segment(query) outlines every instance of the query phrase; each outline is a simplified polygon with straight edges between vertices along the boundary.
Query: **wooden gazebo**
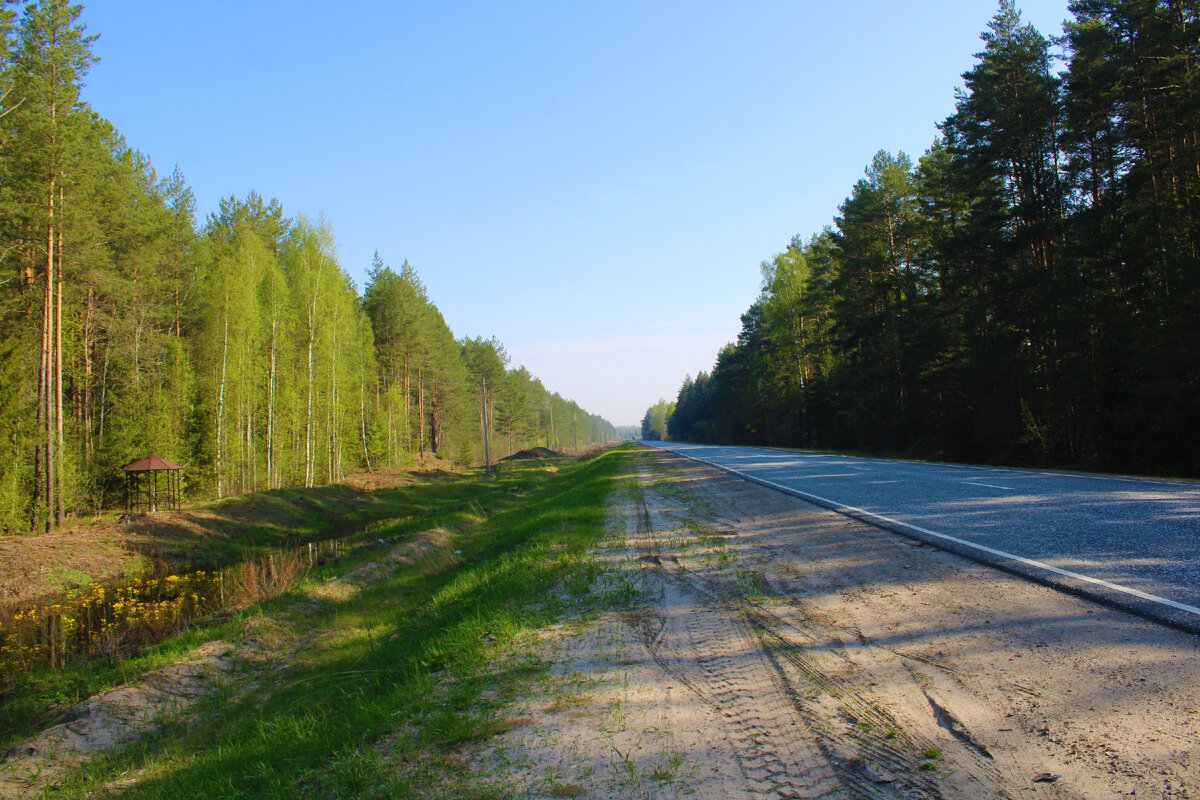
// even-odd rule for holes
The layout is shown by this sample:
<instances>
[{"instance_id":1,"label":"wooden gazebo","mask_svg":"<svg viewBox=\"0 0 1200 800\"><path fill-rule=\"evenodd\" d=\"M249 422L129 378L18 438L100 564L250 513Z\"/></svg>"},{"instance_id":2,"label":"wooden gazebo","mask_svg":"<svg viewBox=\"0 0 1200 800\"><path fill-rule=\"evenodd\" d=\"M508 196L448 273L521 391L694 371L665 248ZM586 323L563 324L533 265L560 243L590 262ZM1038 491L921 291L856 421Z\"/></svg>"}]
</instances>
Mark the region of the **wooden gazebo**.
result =
<instances>
[{"instance_id":1,"label":"wooden gazebo","mask_svg":"<svg viewBox=\"0 0 1200 800\"><path fill-rule=\"evenodd\" d=\"M163 509L178 510L180 497L180 467L156 454L152 453L147 456L124 467L126 496L126 513L138 511L148 513ZM160 487L158 476L159 472L165 472L164 482Z\"/></svg>"}]
</instances>

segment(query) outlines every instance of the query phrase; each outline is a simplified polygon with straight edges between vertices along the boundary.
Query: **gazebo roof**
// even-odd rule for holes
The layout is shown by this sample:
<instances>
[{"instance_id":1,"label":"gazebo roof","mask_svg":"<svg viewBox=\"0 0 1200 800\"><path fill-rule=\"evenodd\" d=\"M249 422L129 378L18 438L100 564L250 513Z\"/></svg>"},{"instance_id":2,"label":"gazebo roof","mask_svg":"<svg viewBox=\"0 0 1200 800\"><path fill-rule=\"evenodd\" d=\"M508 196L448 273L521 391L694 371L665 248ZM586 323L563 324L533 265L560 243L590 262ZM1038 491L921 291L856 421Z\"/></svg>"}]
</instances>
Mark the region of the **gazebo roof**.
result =
<instances>
[{"instance_id":1,"label":"gazebo roof","mask_svg":"<svg viewBox=\"0 0 1200 800\"><path fill-rule=\"evenodd\" d=\"M150 472L168 470L178 470L182 468L151 452L149 455L128 465L123 468L125 472Z\"/></svg>"}]
</instances>

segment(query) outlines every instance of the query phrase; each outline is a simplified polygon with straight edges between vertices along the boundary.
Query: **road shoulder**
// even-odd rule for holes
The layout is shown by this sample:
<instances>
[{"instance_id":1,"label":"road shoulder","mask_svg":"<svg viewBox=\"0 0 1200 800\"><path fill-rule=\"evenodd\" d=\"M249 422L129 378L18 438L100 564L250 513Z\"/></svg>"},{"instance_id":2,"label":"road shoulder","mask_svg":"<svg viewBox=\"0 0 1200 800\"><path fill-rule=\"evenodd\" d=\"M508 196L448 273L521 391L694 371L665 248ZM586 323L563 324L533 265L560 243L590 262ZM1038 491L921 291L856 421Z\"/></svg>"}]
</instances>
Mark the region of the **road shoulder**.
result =
<instances>
[{"instance_id":1,"label":"road shoulder","mask_svg":"<svg viewBox=\"0 0 1200 800\"><path fill-rule=\"evenodd\" d=\"M820 797L835 791L863 797L1175 797L1200 795L1200 770L1193 743L1200 739L1200 681L1196 638L979 566L949 553L796 501L669 453L645 454L633 494L613 508L619 532L598 554L614 586L627 585L636 596L631 605L556 630L544 640L554 666L547 682L512 709L513 729L490 740L477 761L483 771L506 775L514 795L642 797Z\"/></svg>"}]
</instances>

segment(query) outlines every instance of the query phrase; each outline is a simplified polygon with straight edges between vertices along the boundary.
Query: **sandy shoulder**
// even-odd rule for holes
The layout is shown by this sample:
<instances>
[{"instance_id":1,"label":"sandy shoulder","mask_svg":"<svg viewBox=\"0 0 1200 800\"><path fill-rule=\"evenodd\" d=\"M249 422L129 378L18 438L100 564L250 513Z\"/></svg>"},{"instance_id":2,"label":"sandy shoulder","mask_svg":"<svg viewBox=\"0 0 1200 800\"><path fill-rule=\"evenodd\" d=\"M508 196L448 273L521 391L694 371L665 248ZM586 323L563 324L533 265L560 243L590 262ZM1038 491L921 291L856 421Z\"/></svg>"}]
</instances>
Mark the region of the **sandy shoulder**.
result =
<instances>
[{"instance_id":1,"label":"sandy shoulder","mask_svg":"<svg viewBox=\"0 0 1200 800\"><path fill-rule=\"evenodd\" d=\"M561 627L544 637L552 677L513 709L508 732L493 738L472 760L494 786L525 797L1028 797L1033 798L1200 797L1200 665L1196 638L1029 583L814 507L669 454L644 454L634 490L613 505L614 536L596 556L605 566L602 590L637 595L630 608Z\"/></svg>"}]
</instances>

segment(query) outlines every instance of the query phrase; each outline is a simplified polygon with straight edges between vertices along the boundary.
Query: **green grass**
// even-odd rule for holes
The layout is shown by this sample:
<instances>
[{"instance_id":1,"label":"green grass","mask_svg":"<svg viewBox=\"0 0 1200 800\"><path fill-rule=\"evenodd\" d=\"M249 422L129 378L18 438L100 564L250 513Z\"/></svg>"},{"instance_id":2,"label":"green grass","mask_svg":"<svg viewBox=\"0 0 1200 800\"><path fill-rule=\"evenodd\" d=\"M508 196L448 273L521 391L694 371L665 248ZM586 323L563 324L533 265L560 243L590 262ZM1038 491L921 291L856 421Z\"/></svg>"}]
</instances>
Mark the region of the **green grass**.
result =
<instances>
[{"instance_id":1,"label":"green grass","mask_svg":"<svg viewBox=\"0 0 1200 800\"><path fill-rule=\"evenodd\" d=\"M288 546L330 539L352 539L391 526L439 514L456 505L487 494L488 488L505 488L522 467L502 465L493 481L482 480L483 470L464 471L461 475L442 472L413 472L411 484L368 490L342 483L312 488L291 488L263 491L212 501L185 504L189 525L175 524L169 515L153 519L152 534L129 537L128 545L140 551L147 561L160 562L173 571L220 568ZM80 574L59 581L65 584L86 577Z\"/></svg>"},{"instance_id":2,"label":"green grass","mask_svg":"<svg viewBox=\"0 0 1200 800\"><path fill-rule=\"evenodd\" d=\"M192 628L162 643L148 648L136 657L118 661L101 660L80 660L57 669L42 668L21 677L0 706L0 748L4 748L34 733L54 721L61 713L100 691L126 683L148 671L179 660L190 650L204 642L230 635L238 629L239 617L221 622L212 622L203 628Z\"/></svg>"},{"instance_id":3,"label":"green grass","mask_svg":"<svg viewBox=\"0 0 1200 800\"><path fill-rule=\"evenodd\" d=\"M525 462L501 467L490 476L479 470L461 475L417 474L411 484L365 492L343 485L305 489L274 490L215 502L211 510L223 535L205 538L198 544L191 542L190 534L177 536L168 530L161 543L181 570L226 565L268 553L285 544L337 536L351 555L351 561L320 573L313 578L344 571L375 550L436 526L460 527L488 513L521 504L524 494L545 484L550 474L541 467L546 462ZM104 660L76 661L60 668L43 668L17 678L14 686L0 698L0 748L26 737L57 719L61 713L94 694L137 678L147 671L179 659L188 650L212 639L234 637L245 616L239 612L219 626L210 621L191 627L190 632L144 649L138 656L117 661ZM192 560L179 560L186 551Z\"/></svg>"},{"instance_id":4,"label":"green grass","mask_svg":"<svg viewBox=\"0 0 1200 800\"><path fill-rule=\"evenodd\" d=\"M605 501L627 468L630 450L622 448L585 462L562 464L552 473L535 463L506 467L492 477L440 478L412 486L373 492L377 518L393 520L372 527L368 535L391 543L433 526L457 531L454 562L430 561L407 566L344 601L318 601L304 591L330 575L329 571L251 613L162 645L144 658L158 663L206 638L236 638L258 613L296 632L323 630L281 670L278 662L247 667L260 690L248 693L233 689L201 703L189 728L179 723L119 754L102 757L65 782L57 797L110 796L105 787L124 774L120 796L142 798L416 797L433 788L442 796L490 797L452 755L457 745L486 738L504 727L494 719L505 699L544 673L544 666L525 645L539 628L562 618L571 603L619 603L628 599L623 591L605 591L602 597L553 590L558 586L578 586L596 567L588 552L605 534ZM114 677L98 666L85 683L94 687ZM331 572L345 572L352 564L340 564Z\"/></svg>"}]
</instances>

